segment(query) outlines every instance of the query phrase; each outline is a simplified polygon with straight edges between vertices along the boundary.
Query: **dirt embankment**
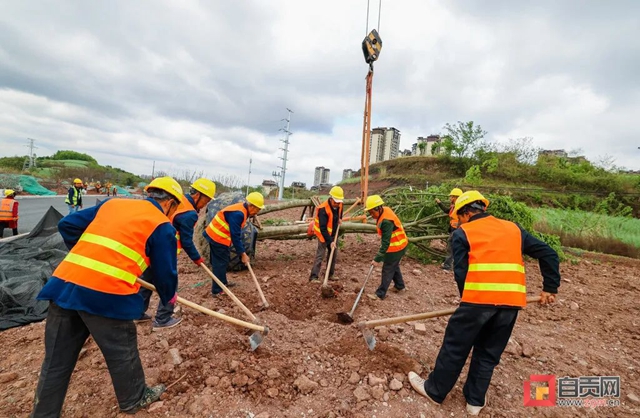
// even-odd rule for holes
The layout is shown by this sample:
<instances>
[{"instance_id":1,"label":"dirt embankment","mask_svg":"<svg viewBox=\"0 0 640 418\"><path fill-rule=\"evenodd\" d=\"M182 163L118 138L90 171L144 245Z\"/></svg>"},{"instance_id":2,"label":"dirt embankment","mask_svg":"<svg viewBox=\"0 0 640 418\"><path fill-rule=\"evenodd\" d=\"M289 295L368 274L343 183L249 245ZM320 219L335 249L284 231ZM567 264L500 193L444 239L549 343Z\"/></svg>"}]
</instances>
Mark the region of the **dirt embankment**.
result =
<instances>
[{"instance_id":1,"label":"dirt embankment","mask_svg":"<svg viewBox=\"0 0 640 418\"><path fill-rule=\"evenodd\" d=\"M425 376L434 363L448 318L423 321L427 334L415 332L413 323L377 329L378 346L369 352L355 325L348 326L337 324L336 312L349 310L378 245L376 236L349 236L345 239L336 274L341 279L333 284L338 292L336 299L321 299L320 285L307 283L316 241L260 241L254 269L272 308L256 313L272 330L257 351L251 353L244 330L182 307L184 320L177 328L152 333L149 323L138 326L139 349L149 384L174 382L185 376L148 410L138 416L259 417L436 417L465 416L462 389L467 369L440 409L432 406L410 388L405 374L412 369ZM495 417L638 416L640 390L638 346L640 342L640 294L639 261L598 255L587 255L578 262L562 265L563 280L557 304L550 307L530 306L520 314L510 344L494 374L489 393L489 403L481 415ZM0 416L28 416L43 355L44 322L0 333L0 387ZM621 376L621 406L590 411L584 408L523 408L523 383L532 374L551 374L576 377L586 375ZM405 259L402 268L409 291L403 295L390 294L384 301L374 302L364 297L356 313L356 321L443 309L455 306L459 299L451 274ZM62 414L67 417L120 417L105 362L94 341L87 341L73 375ZM182 255L180 259L180 296L244 320L243 313L227 298L211 299L208 277ZM232 290L251 310L258 311L260 300L247 271L228 275L238 286ZM527 262L529 294L537 294L542 286L536 262ZM367 292L373 292L380 280L378 270L369 282ZM269 215L297 219L298 209ZM170 355L176 349L180 358Z\"/></svg>"}]
</instances>

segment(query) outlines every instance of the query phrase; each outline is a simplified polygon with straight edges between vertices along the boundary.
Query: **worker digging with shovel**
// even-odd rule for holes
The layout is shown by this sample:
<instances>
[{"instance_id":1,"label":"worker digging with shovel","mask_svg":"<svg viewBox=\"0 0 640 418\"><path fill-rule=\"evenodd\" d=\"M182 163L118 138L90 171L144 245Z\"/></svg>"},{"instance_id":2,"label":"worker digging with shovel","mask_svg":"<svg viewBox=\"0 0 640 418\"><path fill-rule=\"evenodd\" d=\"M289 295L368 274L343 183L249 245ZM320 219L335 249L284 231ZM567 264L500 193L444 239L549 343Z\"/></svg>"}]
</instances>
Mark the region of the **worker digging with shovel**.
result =
<instances>
[{"instance_id":1,"label":"worker digging with shovel","mask_svg":"<svg viewBox=\"0 0 640 418\"><path fill-rule=\"evenodd\" d=\"M343 208L344 192L342 188L338 186L333 186L329 193L330 197L321 205L319 206L314 219L314 233L317 238L318 243L313 266L310 274L309 281L314 284L319 282L319 274L324 256L328 249L328 257L327 268L329 276L329 280L337 280L334 275L338 249L337 248L337 237L338 227L341 222L343 214ZM330 257L333 252L333 258Z\"/></svg>"},{"instance_id":2,"label":"worker digging with shovel","mask_svg":"<svg viewBox=\"0 0 640 418\"><path fill-rule=\"evenodd\" d=\"M381 246L372 263L373 266L378 266L382 261L382 276L381 283L376 292L366 295L373 300L381 300L385 298L387 290L393 280L394 286L393 290L396 292L405 292L406 288L400 268L400 262L405 254L408 243L408 239L400 220L391 208L384 206L384 202L379 195L373 195L366 198L365 209L377 222L376 224L378 234L381 238Z\"/></svg>"}]
</instances>

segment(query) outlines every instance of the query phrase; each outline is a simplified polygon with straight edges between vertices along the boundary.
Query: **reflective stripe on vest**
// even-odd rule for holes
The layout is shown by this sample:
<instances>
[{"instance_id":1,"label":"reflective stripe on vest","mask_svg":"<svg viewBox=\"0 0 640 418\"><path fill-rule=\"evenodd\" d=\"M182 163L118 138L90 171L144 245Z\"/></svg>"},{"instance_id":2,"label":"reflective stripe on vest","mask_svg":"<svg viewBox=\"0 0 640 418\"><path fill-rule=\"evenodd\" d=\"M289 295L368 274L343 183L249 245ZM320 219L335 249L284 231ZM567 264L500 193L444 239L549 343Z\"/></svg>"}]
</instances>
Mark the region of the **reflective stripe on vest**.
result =
<instances>
[{"instance_id":1,"label":"reflective stripe on vest","mask_svg":"<svg viewBox=\"0 0 640 418\"><path fill-rule=\"evenodd\" d=\"M73 195L72 199L73 203L70 202L68 194L65 200L65 203L74 205L74 206L78 204L78 197L80 192L79 191L75 186L72 187L73 191Z\"/></svg>"},{"instance_id":2,"label":"reflective stripe on vest","mask_svg":"<svg viewBox=\"0 0 640 418\"><path fill-rule=\"evenodd\" d=\"M0 203L0 221L14 221L19 219L13 215L14 204L17 203L14 199L4 198Z\"/></svg>"},{"instance_id":3,"label":"reflective stripe on vest","mask_svg":"<svg viewBox=\"0 0 640 418\"><path fill-rule=\"evenodd\" d=\"M328 199L324 203L319 206L314 219L314 233L320 242L325 242L325 240L321 233L318 212L319 214L320 209L324 209L327 214L328 218L327 223L327 230L330 236L332 235L333 227L333 211ZM342 218L343 205L341 202L339 205L339 218Z\"/></svg>"},{"instance_id":4,"label":"reflective stripe on vest","mask_svg":"<svg viewBox=\"0 0 640 418\"><path fill-rule=\"evenodd\" d=\"M456 229L459 227L459 219L457 213L454 212L454 205L451 205L449 212L450 222L450 224L451 228Z\"/></svg>"},{"instance_id":5,"label":"reflective stripe on vest","mask_svg":"<svg viewBox=\"0 0 640 418\"><path fill-rule=\"evenodd\" d=\"M104 293L120 295L136 294L139 289L136 279L148 268L150 262L146 254L146 242L159 225L169 223L169 219L150 202L145 200L135 200L115 199L106 201L98 210L94 219L68 254L52 274L61 280Z\"/></svg>"},{"instance_id":6,"label":"reflective stripe on vest","mask_svg":"<svg viewBox=\"0 0 640 418\"><path fill-rule=\"evenodd\" d=\"M462 295L461 302L487 305L523 307L526 305L526 284L525 269L521 251L522 243L521 232L517 224L488 216L461 225L469 243L469 266Z\"/></svg>"},{"instance_id":7,"label":"reflective stripe on vest","mask_svg":"<svg viewBox=\"0 0 640 418\"><path fill-rule=\"evenodd\" d=\"M244 203L240 202L224 208L217 213L205 229L205 233L214 241L225 246L231 246L232 241L231 238L230 227L226 221L225 212L241 211L244 215L243 221L240 227L244 228L248 216L248 212L244 205Z\"/></svg>"},{"instance_id":8,"label":"reflective stripe on vest","mask_svg":"<svg viewBox=\"0 0 640 418\"><path fill-rule=\"evenodd\" d=\"M180 204L173 215L171 219L172 223L176 216L182 213L193 211L197 212L196 210L187 198L183 194ZM183 248L182 246L180 234L176 227L177 250L178 255Z\"/></svg>"},{"instance_id":9,"label":"reflective stripe on vest","mask_svg":"<svg viewBox=\"0 0 640 418\"><path fill-rule=\"evenodd\" d=\"M380 237L382 234L382 230L380 229L380 225L383 220L389 220L393 222L395 227L392 233L389 246L387 250L388 253L398 252L404 249L408 244L408 239L401 222L390 207L383 207L383 212L379 218L376 225L378 234Z\"/></svg>"}]
</instances>

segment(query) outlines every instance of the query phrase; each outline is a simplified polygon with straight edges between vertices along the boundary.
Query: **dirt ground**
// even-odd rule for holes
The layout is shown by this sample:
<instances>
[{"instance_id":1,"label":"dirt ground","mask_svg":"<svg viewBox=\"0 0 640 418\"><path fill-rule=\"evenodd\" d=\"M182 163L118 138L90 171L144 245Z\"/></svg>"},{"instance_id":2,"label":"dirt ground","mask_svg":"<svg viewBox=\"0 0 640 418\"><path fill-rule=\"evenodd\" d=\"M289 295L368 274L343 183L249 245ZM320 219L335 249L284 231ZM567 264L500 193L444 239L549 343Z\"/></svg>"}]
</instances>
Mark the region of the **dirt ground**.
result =
<instances>
[{"instance_id":1,"label":"dirt ground","mask_svg":"<svg viewBox=\"0 0 640 418\"><path fill-rule=\"evenodd\" d=\"M319 284L308 284L308 277L316 247L316 240L259 242L254 269L272 308L259 312L260 299L248 272L230 273L229 278L239 284L233 291L271 330L257 351L250 352L247 334L240 328L182 307L183 323L172 329L152 333L150 323L138 325L138 342L148 384L177 382L159 401L137 416L206 417L466 417L462 388L467 368L441 407L435 407L411 389L405 374L413 369L425 378L436 359L448 318L421 321L427 331L419 334L413 323L377 329L378 344L373 352L368 350L356 325L340 325L335 314L350 309L378 245L377 236L346 236L337 267L336 299L322 299ZM640 416L639 357L637 351L640 341L640 261L585 253L581 258L562 264L563 279L558 302L549 308L531 304L519 316L511 342L493 376L487 406L480 416L493 417ZM23 417L29 414L44 352L43 342L44 322L0 333L0 417ZM364 296L356 312L356 321L388 317L456 307L458 296L452 274L443 271L436 265L422 265L406 257L401 266L409 292L400 296L390 291L386 300L373 302ZM523 407L523 382L533 374L552 374L560 376L621 376L621 406L593 408ZM90 339L81 353L69 387L63 411L65 417L120 417L105 362L96 344ZM208 278L182 254L180 258L180 296L244 320L243 312L228 298L211 299ZM527 262L528 293L535 296L542 287L536 262ZM301 210L293 209L264 217L296 219ZM381 279L379 269L368 282L366 293L373 292ZM168 351L177 349L180 359L174 359Z\"/></svg>"}]
</instances>

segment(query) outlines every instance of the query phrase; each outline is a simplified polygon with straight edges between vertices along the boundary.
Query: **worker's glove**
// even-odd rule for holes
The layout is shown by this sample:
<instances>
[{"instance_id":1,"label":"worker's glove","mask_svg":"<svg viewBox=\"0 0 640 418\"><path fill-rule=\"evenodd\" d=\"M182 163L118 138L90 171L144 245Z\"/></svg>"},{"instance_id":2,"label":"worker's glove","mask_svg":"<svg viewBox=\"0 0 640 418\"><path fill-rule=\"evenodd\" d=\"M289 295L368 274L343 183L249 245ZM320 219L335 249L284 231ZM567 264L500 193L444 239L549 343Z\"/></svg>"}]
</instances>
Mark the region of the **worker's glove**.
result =
<instances>
[{"instance_id":1,"label":"worker's glove","mask_svg":"<svg viewBox=\"0 0 640 418\"><path fill-rule=\"evenodd\" d=\"M199 259L195 260L194 259L194 263L198 266L199 266L204 263L204 260L201 256Z\"/></svg>"},{"instance_id":2,"label":"worker's glove","mask_svg":"<svg viewBox=\"0 0 640 418\"><path fill-rule=\"evenodd\" d=\"M176 303L178 298L178 297L177 293L176 293L173 298L169 300L169 304L173 304L172 305Z\"/></svg>"}]
</instances>

